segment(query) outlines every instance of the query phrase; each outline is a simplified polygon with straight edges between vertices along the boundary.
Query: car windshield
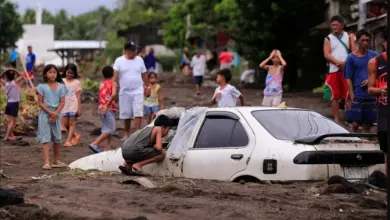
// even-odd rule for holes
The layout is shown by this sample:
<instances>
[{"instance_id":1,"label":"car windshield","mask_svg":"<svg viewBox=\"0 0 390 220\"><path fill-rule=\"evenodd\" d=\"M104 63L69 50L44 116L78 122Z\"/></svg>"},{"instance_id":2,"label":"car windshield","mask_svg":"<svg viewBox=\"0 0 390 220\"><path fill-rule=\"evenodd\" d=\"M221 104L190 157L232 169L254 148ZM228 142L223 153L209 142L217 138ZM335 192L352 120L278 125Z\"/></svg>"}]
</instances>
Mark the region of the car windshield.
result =
<instances>
[{"instance_id":1,"label":"car windshield","mask_svg":"<svg viewBox=\"0 0 390 220\"><path fill-rule=\"evenodd\" d=\"M292 141L301 138L309 136L326 134L333 133L349 133L346 129L341 126L333 121L315 112L310 111L306 110L265 110L253 111L252 114L263 127L273 136L277 139L281 140L285 140Z\"/></svg>"}]
</instances>

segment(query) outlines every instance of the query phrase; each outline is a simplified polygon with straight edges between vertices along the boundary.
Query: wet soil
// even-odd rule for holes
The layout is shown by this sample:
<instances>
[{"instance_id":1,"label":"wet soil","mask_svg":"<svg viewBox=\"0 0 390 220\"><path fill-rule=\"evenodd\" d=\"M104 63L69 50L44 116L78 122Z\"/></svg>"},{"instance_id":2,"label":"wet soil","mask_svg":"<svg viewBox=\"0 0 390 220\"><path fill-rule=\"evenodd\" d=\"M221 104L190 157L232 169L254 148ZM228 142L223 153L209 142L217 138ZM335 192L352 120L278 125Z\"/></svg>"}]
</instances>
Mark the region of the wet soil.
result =
<instances>
[{"instance_id":1,"label":"wet soil","mask_svg":"<svg viewBox=\"0 0 390 220\"><path fill-rule=\"evenodd\" d=\"M148 189L141 186L120 183L125 177L118 173L80 172L71 172L64 169L45 171L41 169L43 162L40 145L36 143L31 136L23 139L28 142L28 146L16 146L1 142L0 151L0 168L7 178L0 177L0 187L16 189L24 192L27 204L16 206L11 206L0 209L0 219L14 220L35 219L65 219L135 219L139 220L148 219L170 220L177 219L271 219L275 220L300 219L357 219L374 220L386 219L385 193L373 191L363 194L334 194L318 195L316 183L262 184L246 183L246 184L200 180L175 179L171 178L150 178L158 188ZM100 122L96 114L96 103L86 103L83 107L83 115L78 119L77 128L82 134L81 142L77 146L70 148L62 148L61 155L63 161L68 163L91 153L87 146L97 137L90 133L100 127ZM205 88L200 98L195 98L192 86L169 83L161 85L164 90L166 105L188 107L198 105L206 105L210 100L213 94L214 88ZM329 103L310 93L284 94L284 99L289 107L300 107L315 110L328 116L330 112ZM247 105L260 105L262 100L261 90L253 89L243 89ZM112 147L121 147L121 142L118 137L114 137ZM121 137L122 123L118 121L118 136ZM31 177L37 177L42 178L37 180Z\"/></svg>"}]
</instances>

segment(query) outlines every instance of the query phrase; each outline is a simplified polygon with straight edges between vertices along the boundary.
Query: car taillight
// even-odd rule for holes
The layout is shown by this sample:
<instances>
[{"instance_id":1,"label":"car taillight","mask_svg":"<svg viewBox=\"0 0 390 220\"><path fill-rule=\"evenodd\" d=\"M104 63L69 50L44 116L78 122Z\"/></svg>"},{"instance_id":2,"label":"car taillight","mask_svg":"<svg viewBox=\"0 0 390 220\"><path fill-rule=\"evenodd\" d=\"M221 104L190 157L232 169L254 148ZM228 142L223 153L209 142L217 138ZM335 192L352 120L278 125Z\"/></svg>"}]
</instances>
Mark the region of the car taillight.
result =
<instances>
[{"instance_id":1,"label":"car taillight","mask_svg":"<svg viewBox=\"0 0 390 220\"><path fill-rule=\"evenodd\" d=\"M266 174L276 174L277 172L277 161L274 159L265 159L263 162L263 173Z\"/></svg>"}]
</instances>

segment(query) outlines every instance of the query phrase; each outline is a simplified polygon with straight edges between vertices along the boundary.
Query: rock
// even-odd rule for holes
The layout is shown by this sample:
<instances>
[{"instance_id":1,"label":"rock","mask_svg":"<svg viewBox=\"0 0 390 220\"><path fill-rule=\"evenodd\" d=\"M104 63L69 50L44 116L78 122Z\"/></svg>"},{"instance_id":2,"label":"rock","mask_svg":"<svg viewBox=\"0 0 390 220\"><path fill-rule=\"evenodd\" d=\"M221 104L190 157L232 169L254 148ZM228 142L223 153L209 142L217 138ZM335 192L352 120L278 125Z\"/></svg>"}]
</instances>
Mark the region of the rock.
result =
<instances>
[{"instance_id":1,"label":"rock","mask_svg":"<svg viewBox=\"0 0 390 220\"><path fill-rule=\"evenodd\" d=\"M343 185L339 184L334 184L330 185L323 187L319 190L321 195L332 194L342 194L347 192Z\"/></svg>"},{"instance_id":2,"label":"rock","mask_svg":"<svg viewBox=\"0 0 390 220\"><path fill-rule=\"evenodd\" d=\"M368 183L377 187L381 188L386 189L386 185L387 179L386 175L383 172L379 171L375 171L369 176L368 181Z\"/></svg>"},{"instance_id":3,"label":"rock","mask_svg":"<svg viewBox=\"0 0 390 220\"><path fill-rule=\"evenodd\" d=\"M24 202L24 194L21 192L15 190L7 189L0 188L0 207L2 207L10 205L14 205L23 204Z\"/></svg>"}]
</instances>

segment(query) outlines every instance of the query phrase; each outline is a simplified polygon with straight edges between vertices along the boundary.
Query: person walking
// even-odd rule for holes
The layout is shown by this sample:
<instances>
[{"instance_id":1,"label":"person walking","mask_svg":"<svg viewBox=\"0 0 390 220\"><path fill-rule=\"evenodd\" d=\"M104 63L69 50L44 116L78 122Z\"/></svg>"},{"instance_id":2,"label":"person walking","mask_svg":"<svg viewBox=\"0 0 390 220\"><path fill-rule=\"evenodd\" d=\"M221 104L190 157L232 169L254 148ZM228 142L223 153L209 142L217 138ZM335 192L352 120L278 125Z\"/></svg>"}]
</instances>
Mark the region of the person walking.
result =
<instances>
[{"instance_id":1,"label":"person walking","mask_svg":"<svg viewBox=\"0 0 390 220\"><path fill-rule=\"evenodd\" d=\"M347 83L343 73L345 61L350 51L355 51L355 44L353 36L344 31L344 21L342 17L337 15L331 18L330 25L331 25L332 33L327 36L324 41L323 51L325 59L329 62L329 72L326 77L325 84L324 98L332 100L332 113L335 121L338 122L340 121L339 110L339 102L342 100L347 100L348 92ZM345 105L346 105L348 109L348 102L346 101Z\"/></svg>"},{"instance_id":2,"label":"person walking","mask_svg":"<svg viewBox=\"0 0 390 220\"><path fill-rule=\"evenodd\" d=\"M113 66L114 70L114 82L119 78L119 118L124 120L124 136L122 140L127 140L130 136L131 121L134 117L135 128L137 130L141 130L141 123L143 116L144 89L145 85L148 85L147 72L144 62L142 58L136 55L136 47L133 42L127 42L124 46L123 56L117 58Z\"/></svg>"},{"instance_id":3,"label":"person walking","mask_svg":"<svg viewBox=\"0 0 390 220\"><path fill-rule=\"evenodd\" d=\"M203 82L203 76L205 75L206 69L206 58L200 50L198 50L196 54L192 59L191 64L190 64L192 69L194 80L196 89L196 93L199 97L200 93L200 89Z\"/></svg>"}]
</instances>

